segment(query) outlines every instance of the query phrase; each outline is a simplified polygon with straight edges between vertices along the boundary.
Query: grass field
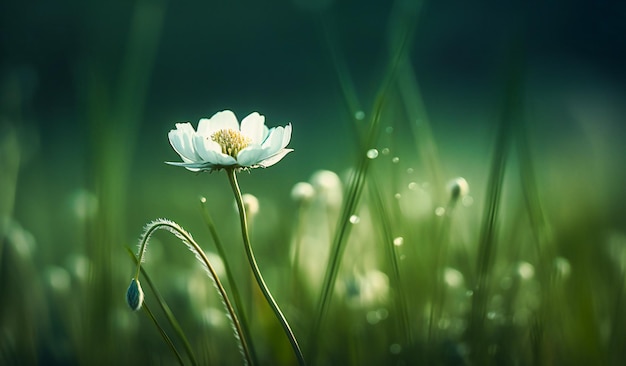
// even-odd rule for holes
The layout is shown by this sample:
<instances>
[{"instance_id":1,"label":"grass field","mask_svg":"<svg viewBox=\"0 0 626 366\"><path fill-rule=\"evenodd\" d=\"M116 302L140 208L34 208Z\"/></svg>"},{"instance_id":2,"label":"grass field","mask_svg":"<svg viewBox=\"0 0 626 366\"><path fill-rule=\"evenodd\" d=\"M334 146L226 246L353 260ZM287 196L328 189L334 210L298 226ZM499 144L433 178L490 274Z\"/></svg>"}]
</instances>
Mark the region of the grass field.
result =
<instances>
[{"instance_id":1,"label":"grass field","mask_svg":"<svg viewBox=\"0 0 626 366\"><path fill-rule=\"evenodd\" d=\"M163 1L139 1L120 40L126 45L114 72L98 57L84 59L74 71L76 109L68 114L80 116L81 123L55 128L30 120L23 74L6 72L0 109L0 364L82 365L105 364L298 364L293 342L297 340L306 365L617 365L624 359L626 247L624 145L624 89L618 80L587 73L575 82L549 68L537 68L527 25L520 21L502 32L489 77L475 90L461 82L422 89L420 55L414 50L430 22L419 2L399 2L389 10L384 58L365 65L356 62L338 30L342 25L332 7L311 17L327 66L325 77L334 81L331 97L319 92L312 104L330 107L321 111L290 105L274 116L279 99L264 107L240 101L197 114L198 106L187 100L164 120L155 121L150 95L153 68L159 65L158 45L169 10ZM168 144L167 133L179 119L195 122L231 105L240 119L252 108L267 117L268 127L293 124L292 152L274 167L238 172L250 242L262 277L293 333L292 343L258 285L247 257L235 199L226 172L194 173L162 163L179 159ZM145 295L142 310L132 311L124 299L131 278L137 273ZM137 245L154 225L145 253L139 273L133 256L141 252ZM233 315L229 314L217 290L221 285Z\"/></svg>"}]
</instances>

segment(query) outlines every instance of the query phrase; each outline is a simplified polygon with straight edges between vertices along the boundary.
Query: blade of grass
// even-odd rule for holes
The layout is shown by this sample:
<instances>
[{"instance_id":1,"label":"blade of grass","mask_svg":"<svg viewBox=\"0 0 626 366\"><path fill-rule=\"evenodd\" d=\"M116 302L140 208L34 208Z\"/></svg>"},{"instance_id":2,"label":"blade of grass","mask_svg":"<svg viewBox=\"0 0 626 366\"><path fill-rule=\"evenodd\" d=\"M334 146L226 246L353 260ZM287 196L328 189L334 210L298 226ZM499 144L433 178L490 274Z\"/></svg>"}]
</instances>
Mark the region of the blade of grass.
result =
<instances>
[{"instance_id":1,"label":"blade of grass","mask_svg":"<svg viewBox=\"0 0 626 366\"><path fill-rule=\"evenodd\" d=\"M522 71L519 44L518 48L514 49L511 56L509 80L506 87L505 98L501 117L499 121L495 147L489 175L480 235L477 262L477 277L472 299L472 307L467 335L471 346L471 356L475 364L485 365L489 364L484 323L487 301L489 294L489 281L496 248L495 238L497 230L498 218L505 168L511 140L511 125L516 122L515 113L519 108Z\"/></svg>"},{"instance_id":2,"label":"blade of grass","mask_svg":"<svg viewBox=\"0 0 626 366\"><path fill-rule=\"evenodd\" d=\"M148 307L147 303L144 302L142 307L144 311L153 322L159 331L159 332L164 340L168 345L172 351L175 355L180 365L185 365L180 354L165 331L160 325L155 317Z\"/></svg>"},{"instance_id":3,"label":"blade of grass","mask_svg":"<svg viewBox=\"0 0 626 366\"><path fill-rule=\"evenodd\" d=\"M396 78L399 92L402 99L413 135L414 142L426 170L426 176L432 177L432 188L434 189L436 201L441 201L444 196L444 181L436 143L430 126L430 122L415 74L407 55L400 62L398 66L398 77Z\"/></svg>"},{"instance_id":4,"label":"blade of grass","mask_svg":"<svg viewBox=\"0 0 626 366\"><path fill-rule=\"evenodd\" d=\"M78 85L80 99L85 98L81 104L86 106L86 118L89 123L90 151L92 155L88 165L94 168L89 172L93 191L97 196L100 205L96 217L88 229L89 237L86 241L86 252L94 264L89 288L94 290L87 294L87 325L82 335L85 346L79 349L79 358L83 364L111 364L115 362L115 335L109 323L114 288L112 276L114 272L113 243L121 243L126 232L127 192L131 164L149 82L165 12L165 0L140 0L135 3L126 44L126 52L120 64L117 83L112 82L105 74L107 57L101 52L97 42L105 34L87 34L87 41L96 43L96 47L88 47L94 54L87 54L88 61L83 65L83 74L75 79L82 81ZM98 6L89 7L92 17L101 16L97 12ZM92 329L99 329L96 335Z\"/></svg>"},{"instance_id":5,"label":"blade of grass","mask_svg":"<svg viewBox=\"0 0 626 366\"><path fill-rule=\"evenodd\" d=\"M189 342L182 328L165 300L157 290L144 268L141 266L141 273L154 295L160 307L174 330L182 341L187 354L193 365L197 365L196 358ZM133 259L135 266L139 263L137 258L131 249L126 246L127 253Z\"/></svg>"},{"instance_id":6,"label":"blade of grass","mask_svg":"<svg viewBox=\"0 0 626 366\"><path fill-rule=\"evenodd\" d=\"M335 235L326 271L316 317L314 319L311 335L309 339L309 350L312 364L314 364L318 353L318 339L322 324L329 306L345 246L351 230L350 217L355 214L365 182L371 160L367 155L368 150L373 147L380 132L380 118L390 89L394 82L397 66L402 56L407 50L413 31L415 23L406 21L402 25L402 30L399 45L393 48L389 64L384 78L374 103L368 132L359 147L360 153L356 172L352 177L348 188L347 197L343 206L337 231Z\"/></svg>"},{"instance_id":7,"label":"blade of grass","mask_svg":"<svg viewBox=\"0 0 626 366\"><path fill-rule=\"evenodd\" d=\"M410 347L413 343L412 329L410 326L410 320L406 295L400 272L400 268L394 243L394 237L392 231L390 217L388 211L385 207L383 199L375 179L370 179L371 195L373 199L375 211L378 215L378 222L380 222L383 231L385 248L387 251L389 259L391 263L391 281L399 298L395 300L396 310L400 315L400 326L405 337L405 344Z\"/></svg>"}]
</instances>

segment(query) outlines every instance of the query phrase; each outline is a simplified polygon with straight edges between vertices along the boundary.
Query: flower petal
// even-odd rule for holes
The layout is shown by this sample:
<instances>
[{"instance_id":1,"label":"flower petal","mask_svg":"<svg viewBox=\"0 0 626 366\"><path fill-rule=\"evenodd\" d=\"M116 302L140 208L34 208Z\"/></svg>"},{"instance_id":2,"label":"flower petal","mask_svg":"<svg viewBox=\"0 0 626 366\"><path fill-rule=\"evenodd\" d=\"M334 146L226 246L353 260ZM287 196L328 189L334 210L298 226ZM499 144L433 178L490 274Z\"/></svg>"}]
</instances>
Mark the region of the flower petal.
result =
<instances>
[{"instance_id":1,"label":"flower petal","mask_svg":"<svg viewBox=\"0 0 626 366\"><path fill-rule=\"evenodd\" d=\"M218 160L217 155L219 150L221 153L221 147L209 137L200 135L196 135L193 140L194 146L198 155L201 159L201 161L207 163L216 164Z\"/></svg>"},{"instance_id":2,"label":"flower petal","mask_svg":"<svg viewBox=\"0 0 626 366\"><path fill-rule=\"evenodd\" d=\"M292 128L291 124L290 123L284 127L283 139L282 140L281 149L284 149L289 143L291 138Z\"/></svg>"},{"instance_id":3,"label":"flower petal","mask_svg":"<svg viewBox=\"0 0 626 366\"><path fill-rule=\"evenodd\" d=\"M241 133L247 137L251 138L253 144L262 144L264 136L265 117L256 112L254 112L244 118L241 122Z\"/></svg>"},{"instance_id":4,"label":"flower petal","mask_svg":"<svg viewBox=\"0 0 626 366\"><path fill-rule=\"evenodd\" d=\"M196 161L198 160L198 156L195 151L192 140L196 132L190 123L176 123L176 129L170 130L168 137L171 145L184 161L189 162Z\"/></svg>"},{"instance_id":5,"label":"flower petal","mask_svg":"<svg viewBox=\"0 0 626 366\"><path fill-rule=\"evenodd\" d=\"M181 166L191 171L196 172L203 170L208 170L208 171L212 170L212 166L204 163L195 163L173 162L165 162L166 164L174 166Z\"/></svg>"},{"instance_id":6,"label":"flower petal","mask_svg":"<svg viewBox=\"0 0 626 366\"><path fill-rule=\"evenodd\" d=\"M292 149L283 149L277 153L265 159L259 163L257 164L261 167L266 168L275 164L279 162L285 156L290 152L294 150Z\"/></svg>"},{"instance_id":7,"label":"flower petal","mask_svg":"<svg viewBox=\"0 0 626 366\"><path fill-rule=\"evenodd\" d=\"M282 142L285 128L279 126L270 130L269 135L261 146L266 150L269 151L269 155L272 155L280 150Z\"/></svg>"},{"instance_id":8,"label":"flower petal","mask_svg":"<svg viewBox=\"0 0 626 366\"><path fill-rule=\"evenodd\" d=\"M235 115L232 111L228 110L224 110L216 113L209 119L204 118L200 120L198 127L198 134L209 137L217 131L224 129L232 129L238 132L239 128L239 124L237 119Z\"/></svg>"},{"instance_id":9,"label":"flower petal","mask_svg":"<svg viewBox=\"0 0 626 366\"><path fill-rule=\"evenodd\" d=\"M265 152L260 145L252 145L247 147L240 151L237 157L237 161L239 165L249 167L256 165L262 160L261 158L265 153Z\"/></svg>"},{"instance_id":10,"label":"flower petal","mask_svg":"<svg viewBox=\"0 0 626 366\"><path fill-rule=\"evenodd\" d=\"M237 163L234 158L221 152L221 146L209 137L196 135L193 140L196 151L202 160L203 163L207 163L213 165L234 165Z\"/></svg>"}]
</instances>

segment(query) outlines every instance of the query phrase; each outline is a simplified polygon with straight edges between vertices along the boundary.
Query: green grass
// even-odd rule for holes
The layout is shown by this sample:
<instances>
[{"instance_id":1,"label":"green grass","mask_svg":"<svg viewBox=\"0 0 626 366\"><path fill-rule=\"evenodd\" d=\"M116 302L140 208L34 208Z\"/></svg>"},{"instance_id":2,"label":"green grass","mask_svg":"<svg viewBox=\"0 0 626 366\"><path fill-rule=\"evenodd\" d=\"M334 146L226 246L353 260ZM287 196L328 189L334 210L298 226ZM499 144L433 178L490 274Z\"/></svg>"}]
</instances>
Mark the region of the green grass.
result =
<instances>
[{"instance_id":1,"label":"green grass","mask_svg":"<svg viewBox=\"0 0 626 366\"><path fill-rule=\"evenodd\" d=\"M74 211L60 211L53 195L34 194L47 188L45 181L25 182L36 199L18 192L27 144L19 138L19 128L3 122L0 143L1 193L0 270L0 364L165 364L242 364L239 337L246 360L254 364L295 364L299 344L307 364L332 365L487 365L491 364L550 365L619 364L625 355L621 347L626 321L623 314L626 238L606 201L623 202L622 192L606 193L613 171L596 170L604 175L575 181L566 160L541 144L543 131L526 110L522 45L512 43L511 57L501 57L500 99L491 101L493 131L480 151L472 151L476 143L445 149L446 136L427 109L409 51L420 9L396 9L391 24L389 56L381 78L370 109L366 107L367 93L357 88L342 46L325 17L320 22L344 106L333 112L351 136L332 136L318 144L338 148L320 156L292 145L295 151L284 159L296 161L296 170L282 162L266 170L240 174L242 188L257 195L262 206L243 233L228 183L223 174L172 174L180 170L158 162L135 169L134 155L148 82L165 7L139 3L119 81L113 84L100 70L96 59L81 79L87 125L89 189ZM146 252L141 271L151 312L132 312L123 301L128 282L138 270L125 251L141 234L140 223L165 216L192 230L196 241L181 233L220 281L215 286L234 300L228 316L211 280L175 237L155 236ZM354 156L338 173L340 185L328 178L321 182L314 168L337 156ZM471 193L452 205L446 181L459 175L468 178ZM287 191L305 174L316 191L306 202L294 202ZM277 306L267 306L268 293L257 288L248 260L252 245L258 268ZM62 213L71 230L43 219ZM595 165L595 158L581 152L576 165ZM458 166L467 160L478 161L470 167ZM293 121L294 134L300 133L297 119ZM197 196L207 196L198 209ZM235 320L236 338L229 317Z\"/></svg>"}]
</instances>

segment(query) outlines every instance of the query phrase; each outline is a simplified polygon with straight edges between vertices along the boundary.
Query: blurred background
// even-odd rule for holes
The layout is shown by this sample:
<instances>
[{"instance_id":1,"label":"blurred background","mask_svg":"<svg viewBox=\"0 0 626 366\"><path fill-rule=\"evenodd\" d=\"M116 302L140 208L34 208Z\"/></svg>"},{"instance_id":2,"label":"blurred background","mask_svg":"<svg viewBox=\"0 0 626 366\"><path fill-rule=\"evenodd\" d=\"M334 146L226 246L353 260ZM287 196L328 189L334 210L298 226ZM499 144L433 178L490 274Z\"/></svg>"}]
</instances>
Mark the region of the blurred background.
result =
<instances>
[{"instance_id":1,"label":"blurred background","mask_svg":"<svg viewBox=\"0 0 626 366\"><path fill-rule=\"evenodd\" d=\"M123 246L134 247L145 223L162 216L177 221L209 249L211 241L199 210L199 197L203 195L223 237L233 237L233 268L243 267L236 214L225 173L196 174L163 163L180 159L168 143L167 134L176 122L196 122L223 109L232 109L240 119L255 111L265 115L268 127L293 124L292 153L274 167L240 174L241 189L260 199L260 214L252 229L262 269L267 268L271 289L283 275L276 268L289 267L289 244L297 220L290 192L295 183L308 180L319 169L333 170L344 180L359 158L348 99L368 118L390 60L399 24L412 24L412 37L407 48L413 83L421 92L414 105L392 91L381 124L385 134L374 147L393 151L375 161L382 184L433 183L433 176L424 171L420 147L410 136L412 120L404 112L414 106L428 119L431 143L436 146L439 168L445 180L461 176L469 181L474 203L467 225L479 225L498 123L503 108L513 49L523 69L523 103L518 112L525 124L541 203L554 230L561 233L556 250L576 266L581 260L590 272L616 256L623 270L626 241L626 173L624 169L626 123L626 2L611 1L595 4L583 1L423 1L285 0L261 2L245 0L193 2L154 0L95 2L97 1L3 1L0 5L0 269L0 364L102 364L168 360L167 348L148 356L144 352L165 346L144 315L128 312L123 297L134 267ZM164 288L175 288L187 279L190 257L179 244L164 237L150 248L147 269ZM220 333L188 331L199 345L226 343L235 356L206 358L220 364L238 360L227 330ZM605 289L603 304L621 300L621 276L612 272L606 275L617 286ZM505 181L519 182L519 163L512 152ZM187 297L171 290L172 308L191 306ZM504 188L511 203L521 194L516 182ZM263 359L289 363L276 352L261 352ZM342 92L340 78L348 79L354 93ZM504 217L514 220L513 210L503 206ZM182 324L194 324L191 314ZM212 344L210 337L226 338ZM399 174L410 170L415 178ZM468 235L475 240L477 226ZM582 236L568 228L585 230ZM295 329L307 329L306 320Z\"/></svg>"}]
</instances>

